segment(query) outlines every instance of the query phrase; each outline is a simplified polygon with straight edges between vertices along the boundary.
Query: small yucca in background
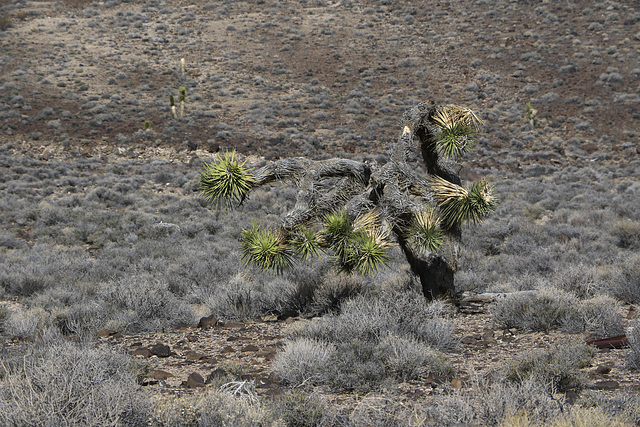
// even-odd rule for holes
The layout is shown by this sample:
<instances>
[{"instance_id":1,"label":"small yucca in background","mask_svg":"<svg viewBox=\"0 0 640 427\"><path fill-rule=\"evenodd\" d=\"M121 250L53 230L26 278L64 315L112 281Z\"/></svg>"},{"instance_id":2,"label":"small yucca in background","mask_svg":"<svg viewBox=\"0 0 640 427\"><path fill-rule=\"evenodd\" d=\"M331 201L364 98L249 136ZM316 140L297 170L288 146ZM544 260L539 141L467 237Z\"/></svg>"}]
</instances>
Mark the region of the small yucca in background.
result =
<instances>
[{"instance_id":1,"label":"small yucca in background","mask_svg":"<svg viewBox=\"0 0 640 427\"><path fill-rule=\"evenodd\" d=\"M209 204L218 204L221 202L227 206L232 207L234 203L241 203L244 198L251 188L255 179L248 168L244 168L245 162L239 163L236 157L236 152L232 151L216 158L213 162L204 165L204 171L201 173L199 187L200 195L204 197Z\"/></svg>"}]
</instances>

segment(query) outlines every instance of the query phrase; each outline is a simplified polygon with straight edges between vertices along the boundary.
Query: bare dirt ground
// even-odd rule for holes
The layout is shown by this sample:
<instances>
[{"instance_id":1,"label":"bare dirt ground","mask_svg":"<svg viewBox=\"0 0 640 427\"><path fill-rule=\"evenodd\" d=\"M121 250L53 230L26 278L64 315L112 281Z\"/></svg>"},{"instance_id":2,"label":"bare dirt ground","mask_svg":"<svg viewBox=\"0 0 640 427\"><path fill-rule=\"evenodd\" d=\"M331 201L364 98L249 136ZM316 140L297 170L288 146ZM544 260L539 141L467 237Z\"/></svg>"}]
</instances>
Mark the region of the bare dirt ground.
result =
<instances>
[{"instance_id":1,"label":"bare dirt ground","mask_svg":"<svg viewBox=\"0 0 640 427\"><path fill-rule=\"evenodd\" d=\"M479 112L487 123L477 153L465 161L471 171L484 169L524 171L533 166L569 167L595 161L613 165L637 158L640 123L640 12L637 1L464 1L419 2L415 1L227 1L223 2L157 1L0 1L1 13L8 23L0 36L0 144L17 156L26 155L44 159L102 156L108 159L159 157L183 163L221 149L234 148L243 153L271 158L294 155L378 157L398 135L402 111L421 101L464 104ZM270 374L270 362L284 341L284 322L257 322L207 329L190 328L163 334L101 337L100 342L113 344L148 360L154 371L148 385L164 392L183 393L189 374L197 371L205 381L222 363L237 363L245 373L258 381L260 393L276 393L281 386ZM526 348L548 348L576 337L557 333L515 334L493 328L486 313L459 314L455 319L462 346L453 356L463 387ZM624 368L627 349L601 350L589 371L592 387L611 387L634 393L640 391L640 378ZM428 395L442 385L427 377L402 387L407 399ZM184 117L173 118L168 98L173 94L179 107L179 89L186 87ZM169 357L148 356L143 349L160 342L170 346ZM610 366L609 373L596 373L597 366Z\"/></svg>"},{"instance_id":2,"label":"bare dirt ground","mask_svg":"<svg viewBox=\"0 0 640 427\"><path fill-rule=\"evenodd\" d=\"M229 323L205 329L194 326L165 333L142 334L123 336L112 331L103 331L98 344L117 347L147 364L149 371L145 385L156 393L172 396L179 396L203 388L217 386L230 379L224 372L233 372L237 381L253 381L259 395L277 398L287 388L272 372L272 362L278 350L284 347L287 326L305 319L292 319L283 322L272 319L259 319L244 323ZM584 336L551 331L547 333L527 333L495 327L482 305L472 313L459 312L454 318L457 336L461 341L459 348L448 356L454 364L456 372L454 378L442 378L425 373L420 379L396 385L393 390L384 390L394 396L394 400L425 403L450 389L482 387L482 379L491 382L492 376L505 366L506 362L528 351L545 350L583 340ZM625 393L636 394L640 392L640 373L628 369L626 361L628 348L599 349L590 366L583 370L589 379L587 387L603 393ZM326 393L325 397L335 407L347 412L352 410L364 396ZM627 306L621 311L626 328L635 316L635 307Z\"/></svg>"}]
</instances>

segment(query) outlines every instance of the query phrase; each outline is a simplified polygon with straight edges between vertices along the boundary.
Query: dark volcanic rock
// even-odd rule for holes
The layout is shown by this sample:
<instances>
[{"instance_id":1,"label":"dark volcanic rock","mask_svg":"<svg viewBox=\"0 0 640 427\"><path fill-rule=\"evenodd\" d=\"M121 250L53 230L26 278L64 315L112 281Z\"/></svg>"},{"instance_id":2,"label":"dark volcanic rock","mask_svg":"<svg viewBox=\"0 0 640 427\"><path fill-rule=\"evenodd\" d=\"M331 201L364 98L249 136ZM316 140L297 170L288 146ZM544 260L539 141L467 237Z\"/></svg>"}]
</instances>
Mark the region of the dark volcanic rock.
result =
<instances>
[{"instance_id":1,"label":"dark volcanic rock","mask_svg":"<svg viewBox=\"0 0 640 427\"><path fill-rule=\"evenodd\" d=\"M169 346L161 343L157 343L149 348L150 353L158 357L168 357L171 355L171 351Z\"/></svg>"}]
</instances>

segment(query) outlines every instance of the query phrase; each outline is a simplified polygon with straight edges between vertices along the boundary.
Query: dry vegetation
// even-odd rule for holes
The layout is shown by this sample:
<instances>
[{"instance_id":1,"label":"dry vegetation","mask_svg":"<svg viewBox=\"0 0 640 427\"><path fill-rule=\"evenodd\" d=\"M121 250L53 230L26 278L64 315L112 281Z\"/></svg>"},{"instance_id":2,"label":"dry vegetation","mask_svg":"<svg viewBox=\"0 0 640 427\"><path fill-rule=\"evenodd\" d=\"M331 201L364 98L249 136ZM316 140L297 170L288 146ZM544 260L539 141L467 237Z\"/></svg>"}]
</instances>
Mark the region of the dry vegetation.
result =
<instances>
[{"instance_id":1,"label":"dry vegetation","mask_svg":"<svg viewBox=\"0 0 640 427\"><path fill-rule=\"evenodd\" d=\"M482 0L428 4L409 0L279 1L14 1L0 1L0 412L1 425L108 425L462 425L636 425L640 418L640 328L633 316L640 297L640 162L637 142L640 125L640 9L636 1L495 2ZM464 158L463 179L490 178L501 204L484 223L463 228L461 260L456 275L457 291L538 292L508 296L471 315L442 300L426 304L398 249L392 250L388 268L368 276L336 275L327 259L303 264L279 277L244 267L239 250L240 233L257 217L264 226L274 225L295 203L296 190L278 185L258 190L237 210L215 211L197 196L198 174L216 151L234 148L256 168L267 160L301 154L317 160L340 157L383 164L389 160L388 145L398 137L402 112L429 98L440 104L457 103L474 109L486 124L474 150ZM627 332L630 347L596 352L584 341ZM166 358L123 355L163 340L174 352ZM267 337L277 353L238 350L251 335ZM179 382L198 369L207 379L204 390L182 387ZM210 340L212 357L188 361L187 352ZM190 326L211 313L227 326L205 330ZM159 366L177 377L157 379ZM95 338L103 330L115 332L108 338Z\"/></svg>"}]
</instances>

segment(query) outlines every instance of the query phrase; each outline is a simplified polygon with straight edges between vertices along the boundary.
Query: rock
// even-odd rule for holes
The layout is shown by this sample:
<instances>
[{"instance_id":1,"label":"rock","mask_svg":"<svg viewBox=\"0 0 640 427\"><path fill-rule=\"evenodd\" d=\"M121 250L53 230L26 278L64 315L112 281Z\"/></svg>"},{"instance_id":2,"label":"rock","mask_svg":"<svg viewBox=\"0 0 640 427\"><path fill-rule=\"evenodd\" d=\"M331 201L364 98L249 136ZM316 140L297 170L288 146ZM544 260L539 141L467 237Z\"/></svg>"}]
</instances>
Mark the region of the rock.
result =
<instances>
[{"instance_id":1,"label":"rock","mask_svg":"<svg viewBox=\"0 0 640 427\"><path fill-rule=\"evenodd\" d=\"M161 380L163 381L169 378L174 377L174 375L168 372L161 370L153 370L149 376L149 377L156 380Z\"/></svg>"},{"instance_id":2,"label":"rock","mask_svg":"<svg viewBox=\"0 0 640 427\"><path fill-rule=\"evenodd\" d=\"M186 382L187 383L182 383L188 388L196 388L205 387L205 381L203 377L199 374L196 372L192 372L189 376Z\"/></svg>"},{"instance_id":3,"label":"rock","mask_svg":"<svg viewBox=\"0 0 640 427\"><path fill-rule=\"evenodd\" d=\"M161 343L157 343L149 348L150 353L158 357L169 357L171 353L170 347L167 345Z\"/></svg>"},{"instance_id":4,"label":"rock","mask_svg":"<svg viewBox=\"0 0 640 427\"><path fill-rule=\"evenodd\" d=\"M440 384L442 384L446 381L443 378L438 375L434 374L428 374L426 378L425 379L425 383L430 384L434 387Z\"/></svg>"},{"instance_id":5,"label":"rock","mask_svg":"<svg viewBox=\"0 0 640 427\"><path fill-rule=\"evenodd\" d=\"M254 356L265 358L268 362L269 361L274 359L276 355L276 351L272 349L264 349L257 351Z\"/></svg>"},{"instance_id":6,"label":"rock","mask_svg":"<svg viewBox=\"0 0 640 427\"><path fill-rule=\"evenodd\" d=\"M595 372L598 374L603 375L609 374L612 368L611 367L611 366L604 365L600 365L596 368Z\"/></svg>"},{"instance_id":7,"label":"rock","mask_svg":"<svg viewBox=\"0 0 640 427\"><path fill-rule=\"evenodd\" d=\"M212 141L208 141L207 144L207 150L210 152L214 153L219 151L220 149L220 145L217 143Z\"/></svg>"},{"instance_id":8,"label":"rock","mask_svg":"<svg viewBox=\"0 0 640 427\"><path fill-rule=\"evenodd\" d=\"M259 350L259 347L258 347L254 345L247 345L241 349L241 352L255 352Z\"/></svg>"},{"instance_id":9,"label":"rock","mask_svg":"<svg viewBox=\"0 0 640 427\"><path fill-rule=\"evenodd\" d=\"M478 344L484 338L480 335L471 335L473 336L469 336L463 337L462 342L464 344L469 345Z\"/></svg>"},{"instance_id":10,"label":"rock","mask_svg":"<svg viewBox=\"0 0 640 427\"><path fill-rule=\"evenodd\" d=\"M451 388L456 389L461 389L463 386L462 380L458 379L452 379L450 384Z\"/></svg>"},{"instance_id":11,"label":"rock","mask_svg":"<svg viewBox=\"0 0 640 427\"><path fill-rule=\"evenodd\" d=\"M185 354L186 360L193 361L200 360L205 357L204 356L204 355L194 351L189 351Z\"/></svg>"},{"instance_id":12,"label":"rock","mask_svg":"<svg viewBox=\"0 0 640 427\"><path fill-rule=\"evenodd\" d=\"M608 381L600 381L595 383L592 388L596 390L614 390L619 388L619 383L616 381L610 380L606 380Z\"/></svg>"},{"instance_id":13,"label":"rock","mask_svg":"<svg viewBox=\"0 0 640 427\"><path fill-rule=\"evenodd\" d=\"M205 329L209 329L219 325L219 321L218 320L214 315L209 315L211 316L203 317L201 318L198 324L198 328Z\"/></svg>"},{"instance_id":14,"label":"rock","mask_svg":"<svg viewBox=\"0 0 640 427\"><path fill-rule=\"evenodd\" d=\"M100 337L109 337L117 334L117 332L112 330L106 329L104 329L97 332L96 335Z\"/></svg>"},{"instance_id":15,"label":"rock","mask_svg":"<svg viewBox=\"0 0 640 427\"><path fill-rule=\"evenodd\" d=\"M265 389L272 388L276 386L277 386L277 382L274 383L271 378L266 376L262 376L262 377L255 378L255 387L259 389Z\"/></svg>"},{"instance_id":16,"label":"rock","mask_svg":"<svg viewBox=\"0 0 640 427\"><path fill-rule=\"evenodd\" d=\"M225 378L227 374L224 370L220 368L217 368L209 374L205 382L207 384L219 379Z\"/></svg>"},{"instance_id":17,"label":"rock","mask_svg":"<svg viewBox=\"0 0 640 427\"><path fill-rule=\"evenodd\" d=\"M231 353L236 351L230 346L225 346L220 352L224 354L227 353Z\"/></svg>"},{"instance_id":18,"label":"rock","mask_svg":"<svg viewBox=\"0 0 640 427\"><path fill-rule=\"evenodd\" d=\"M134 356L141 356L147 358L151 356L152 355L150 350L148 348L144 347L139 347L141 348L137 348L133 353Z\"/></svg>"}]
</instances>

